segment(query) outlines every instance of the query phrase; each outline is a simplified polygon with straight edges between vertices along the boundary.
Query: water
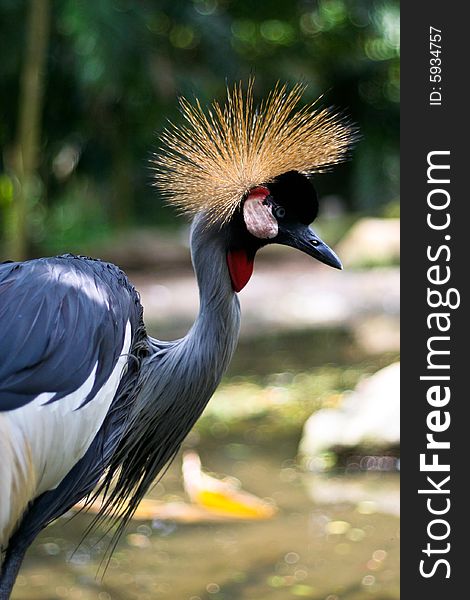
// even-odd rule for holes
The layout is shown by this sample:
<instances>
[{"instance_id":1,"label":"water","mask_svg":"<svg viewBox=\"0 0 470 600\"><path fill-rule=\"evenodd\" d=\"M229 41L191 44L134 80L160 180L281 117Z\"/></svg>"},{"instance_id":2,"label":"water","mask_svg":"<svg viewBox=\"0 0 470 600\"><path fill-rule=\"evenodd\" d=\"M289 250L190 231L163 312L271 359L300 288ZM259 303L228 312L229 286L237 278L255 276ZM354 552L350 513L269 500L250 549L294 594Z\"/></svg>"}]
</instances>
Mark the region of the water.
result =
<instances>
[{"instance_id":1,"label":"water","mask_svg":"<svg viewBox=\"0 0 470 600\"><path fill-rule=\"evenodd\" d=\"M98 573L107 543L100 531L78 545L91 517L80 513L72 519L63 518L42 533L28 553L12 596L14 600L278 600L305 598L312 600L394 600L399 598L399 520L393 512L383 513L377 503L360 500L347 502L337 492L328 498L328 504L319 504L311 490L321 484L297 466L296 455L301 431L299 427L272 433L258 419L236 428L236 433L214 430L213 435L191 436L189 443L197 446L205 470L238 478L246 490L275 502L279 513L269 521L184 524L159 521L133 521L120 541L103 578ZM324 363L359 365L366 372L392 361L391 355L369 356L358 350L349 332L342 330L292 334L242 342L228 377L236 379L245 374L261 379L279 371L301 372ZM181 461L179 456L160 484L149 495L158 500L185 500L181 479ZM374 484L394 496L398 493L398 477L390 473ZM363 489L367 500L368 483L359 476L354 481L355 488Z\"/></svg>"},{"instance_id":2,"label":"water","mask_svg":"<svg viewBox=\"0 0 470 600\"><path fill-rule=\"evenodd\" d=\"M95 579L104 543L93 547L88 541L66 562L89 521L89 516L79 515L67 523L64 518L41 535L27 556L13 598L19 599L148 600L158 599L191 600L251 600L308 598L318 600L398 599L398 520L396 516L380 514L363 504L353 506L340 503L320 507L311 502L308 491L308 478L295 466L296 440L277 440L273 447L251 443L230 442L222 445L213 444L200 453L206 469L238 477L247 489L263 497L270 496L280 508L279 514L271 520L263 522L184 525L164 522L134 522L118 546L103 580ZM182 497L178 460L152 495L160 499ZM398 481L391 483L397 489Z\"/></svg>"}]
</instances>

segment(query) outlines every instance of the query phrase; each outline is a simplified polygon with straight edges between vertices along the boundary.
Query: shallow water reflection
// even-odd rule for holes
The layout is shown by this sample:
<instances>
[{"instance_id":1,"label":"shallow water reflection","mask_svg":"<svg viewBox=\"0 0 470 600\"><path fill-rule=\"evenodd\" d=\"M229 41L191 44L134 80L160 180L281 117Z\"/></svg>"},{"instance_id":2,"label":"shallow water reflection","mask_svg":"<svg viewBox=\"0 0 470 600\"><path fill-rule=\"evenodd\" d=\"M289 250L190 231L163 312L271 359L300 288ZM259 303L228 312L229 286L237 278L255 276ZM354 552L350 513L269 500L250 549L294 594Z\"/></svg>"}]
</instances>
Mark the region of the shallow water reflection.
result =
<instances>
[{"instance_id":1,"label":"shallow water reflection","mask_svg":"<svg viewBox=\"0 0 470 600\"><path fill-rule=\"evenodd\" d=\"M157 598L180 600L251 600L301 598L320 600L398 599L398 520L396 516L363 509L365 504L343 504L315 505L309 494L310 479L298 469L294 461L297 439L279 440L268 449L265 444L242 443L243 452L232 452L234 446L213 444L200 450L203 464L209 470L234 476L243 482L244 488L262 497L271 497L281 509L273 520L263 522L184 525L168 522L134 522L118 545L102 582L96 576L106 543L95 534L76 549L81 534L91 518L80 514L68 522L64 518L43 533L29 552L13 595L14 600L76 600L152 600ZM158 499L183 498L178 459L165 478L151 494ZM394 494L398 489L398 479L388 482Z\"/></svg>"},{"instance_id":2,"label":"shallow water reflection","mask_svg":"<svg viewBox=\"0 0 470 600\"><path fill-rule=\"evenodd\" d=\"M133 521L118 544L103 579L98 574L108 542L102 532L96 532L78 545L92 517L83 514L61 519L42 533L28 553L13 593L12 600L258 600L286 600L298 598L317 600L399 600L399 519L392 511L381 513L381 503L397 497L399 486L397 474L389 476L369 505L357 488L362 486L361 479L345 480L344 495L341 489L341 478L335 478L335 489L317 485L311 474L305 473L297 466L296 459L301 430L298 420L288 423L283 413L275 419L261 415L236 421L228 428L222 412L205 433L191 433L187 443L199 452L204 470L237 478L246 490L276 503L280 510L273 519L265 521L187 524L164 521ZM226 382L250 379L278 387L300 378L295 393L310 390L310 376L318 377L315 368L328 364L342 373L339 383L336 376L325 377L325 394L329 389L329 380L341 388L355 385L359 373L369 373L396 360L396 352L370 355L358 346L351 329L339 328L291 333L241 341ZM157 484L150 495L153 499L169 501L185 500L181 478L181 460L179 456L161 482Z\"/></svg>"}]
</instances>

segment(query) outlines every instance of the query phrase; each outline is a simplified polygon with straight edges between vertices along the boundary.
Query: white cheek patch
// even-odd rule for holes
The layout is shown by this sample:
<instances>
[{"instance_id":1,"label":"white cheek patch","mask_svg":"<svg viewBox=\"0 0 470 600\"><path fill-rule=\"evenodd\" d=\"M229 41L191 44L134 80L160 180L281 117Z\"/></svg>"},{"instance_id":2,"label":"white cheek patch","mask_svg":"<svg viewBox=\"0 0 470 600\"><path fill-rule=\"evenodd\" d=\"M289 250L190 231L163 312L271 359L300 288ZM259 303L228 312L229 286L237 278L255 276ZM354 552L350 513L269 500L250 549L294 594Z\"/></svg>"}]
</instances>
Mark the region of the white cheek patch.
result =
<instances>
[{"instance_id":1,"label":"white cheek patch","mask_svg":"<svg viewBox=\"0 0 470 600\"><path fill-rule=\"evenodd\" d=\"M277 236L278 232L278 224L276 219L272 213L270 206L263 204L264 197L257 195L252 197L248 197L243 206L243 214L245 223L248 230L255 237L263 239L271 239Z\"/></svg>"}]
</instances>

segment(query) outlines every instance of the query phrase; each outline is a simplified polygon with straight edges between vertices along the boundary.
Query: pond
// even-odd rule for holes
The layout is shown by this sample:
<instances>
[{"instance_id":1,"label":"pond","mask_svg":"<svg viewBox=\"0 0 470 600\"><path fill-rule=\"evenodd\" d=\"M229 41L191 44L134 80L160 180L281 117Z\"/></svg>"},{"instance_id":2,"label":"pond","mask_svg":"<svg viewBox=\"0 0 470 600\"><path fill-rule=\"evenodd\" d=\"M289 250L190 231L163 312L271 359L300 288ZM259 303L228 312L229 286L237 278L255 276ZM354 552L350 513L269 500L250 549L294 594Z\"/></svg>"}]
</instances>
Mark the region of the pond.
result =
<instances>
[{"instance_id":1,"label":"pond","mask_svg":"<svg viewBox=\"0 0 470 600\"><path fill-rule=\"evenodd\" d=\"M297 463L297 452L302 424L295 422L283 430L278 421L272 430L265 424L271 420L268 414L245 419L239 415L234 427L214 427L214 417L189 437L188 444L199 452L204 470L238 479L245 489L276 504L279 510L273 518L265 521L200 523L188 524L158 520L133 520L121 539L102 578L100 567L108 541L96 532L79 544L91 517L85 514L64 517L42 533L28 553L12 596L14 600L243 600L285 600L299 598L315 600L394 600L399 598L399 519L393 511L385 512L365 495L363 501L347 502L338 494L326 504L318 504L312 498L312 475L304 472ZM353 373L371 372L395 359L394 354L368 355L359 350L346 329L302 332L243 341L225 382L227 388L247 377L260 387L276 373L287 372L295 379L295 374L313 372L328 363L331 370L353 369ZM151 498L168 501L186 500L181 481L181 457L177 457L167 474L150 493ZM377 486L396 495L399 488L398 475L389 473L380 475ZM355 478L355 486L362 486L361 476Z\"/></svg>"}]
</instances>

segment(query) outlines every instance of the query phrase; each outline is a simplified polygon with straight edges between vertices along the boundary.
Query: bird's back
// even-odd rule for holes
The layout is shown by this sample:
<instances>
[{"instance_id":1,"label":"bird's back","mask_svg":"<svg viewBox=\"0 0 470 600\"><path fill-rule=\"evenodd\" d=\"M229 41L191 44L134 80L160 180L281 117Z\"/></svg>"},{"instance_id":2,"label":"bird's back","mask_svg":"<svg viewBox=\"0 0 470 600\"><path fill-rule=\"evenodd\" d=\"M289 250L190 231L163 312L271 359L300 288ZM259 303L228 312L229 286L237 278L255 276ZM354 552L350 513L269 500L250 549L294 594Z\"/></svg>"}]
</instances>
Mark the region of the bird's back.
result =
<instances>
[{"instance_id":1,"label":"bird's back","mask_svg":"<svg viewBox=\"0 0 470 600\"><path fill-rule=\"evenodd\" d=\"M28 505L28 515L43 495L48 495L48 514L37 514L30 525L32 529L39 528L63 512L91 489L105 468L105 450L109 437L120 437L116 428L106 427L105 422L112 406L129 386L128 380L135 376L135 359L128 357L145 354L147 339L142 320L142 309L138 295L125 276L116 266L88 258L66 255L58 257L0 265L0 448L2 459L0 466L0 546L5 545ZM119 411L114 411L115 425L120 425Z\"/></svg>"},{"instance_id":2,"label":"bird's back","mask_svg":"<svg viewBox=\"0 0 470 600\"><path fill-rule=\"evenodd\" d=\"M136 327L140 318L140 304L137 294L121 271L111 264L85 258L66 255L60 257L41 259L18 263L5 263L0 266L0 328L1 332L0 357L0 410L11 410L30 403L38 394L55 392L51 402L59 400L79 388L90 374L90 367L98 365L93 387L84 402L89 401L111 374L123 344L127 322Z\"/></svg>"}]
</instances>

